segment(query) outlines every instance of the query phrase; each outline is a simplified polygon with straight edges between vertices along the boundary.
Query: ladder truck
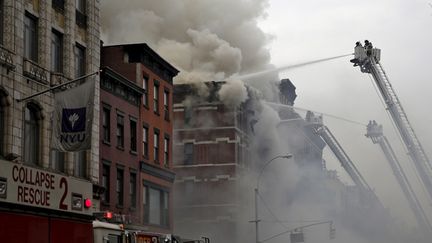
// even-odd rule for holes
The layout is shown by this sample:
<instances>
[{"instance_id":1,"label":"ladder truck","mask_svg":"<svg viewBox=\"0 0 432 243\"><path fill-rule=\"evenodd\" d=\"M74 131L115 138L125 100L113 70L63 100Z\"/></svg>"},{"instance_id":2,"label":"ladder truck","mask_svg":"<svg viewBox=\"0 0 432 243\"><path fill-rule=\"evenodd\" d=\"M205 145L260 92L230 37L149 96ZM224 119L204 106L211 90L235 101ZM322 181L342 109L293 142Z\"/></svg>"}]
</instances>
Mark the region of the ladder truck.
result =
<instances>
[{"instance_id":1,"label":"ladder truck","mask_svg":"<svg viewBox=\"0 0 432 243\"><path fill-rule=\"evenodd\" d=\"M341 165L348 174L354 183L360 190L362 192L362 196L366 199L372 199L370 200L366 200L364 201L373 202L377 207L384 208L376 195L370 187L364 178L358 170L353 162L349 157L342 147L328 128L328 127L323 124L322 116L315 116L313 112L308 111L306 115L306 121L308 125L312 127L313 131L322 138L332 151L339 161Z\"/></svg>"},{"instance_id":2,"label":"ladder truck","mask_svg":"<svg viewBox=\"0 0 432 243\"><path fill-rule=\"evenodd\" d=\"M430 161L427 156L409 121L400 101L393 88L386 73L383 68L380 62L381 54L381 49L373 48L371 43L366 40L364 48L358 41L356 44L354 57L351 61L354 65L360 67L361 72L371 74L379 90L386 105L386 108L392 118L394 123L397 128L407 150L415 166L416 170L430 197L432 200L432 167Z\"/></svg>"},{"instance_id":3,"label":"ladder truck","mask_svg":"<svg viewBox=\"0 0 432 243\"><path fill-rule=\"evenodd\" d=\"M401 188L404 195L405 196L419 226L424 233L431 233L432 227L419 200L416 195L408 179L401 166L397 157L388 140L383 133L383 129L382 125L378 125L375 121L370 121L367 127L367 132L365 136L371 139L374 144L379 144L385 156L388 161L390 166L397 181Z\"/></svg>"}]
</instances>

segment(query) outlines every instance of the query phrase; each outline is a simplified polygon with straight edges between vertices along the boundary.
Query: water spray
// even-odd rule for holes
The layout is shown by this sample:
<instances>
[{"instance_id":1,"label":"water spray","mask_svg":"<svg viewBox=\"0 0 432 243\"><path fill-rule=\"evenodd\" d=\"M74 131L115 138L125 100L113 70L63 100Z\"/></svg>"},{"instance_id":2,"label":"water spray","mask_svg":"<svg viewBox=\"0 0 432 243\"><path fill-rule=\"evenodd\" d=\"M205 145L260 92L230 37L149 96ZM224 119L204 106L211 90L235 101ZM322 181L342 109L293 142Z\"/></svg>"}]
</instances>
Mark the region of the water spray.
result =
<instances>
[{"instance_id":1,"label":"water spray","mask_svg":"<svg viewBox=\"0 0 432 243\"><path fill-rule=\"evenodd\" d=\"M297 106L293 106L284 104L277 103L265 101L264 103L265 103L273 107L291 108L293 109L305 111L309 111L329 117L347 122L358 125L366 127L367 125L367 124L357 121L348 119L344 117L334 115L326 113L319 111L303 108Z\"/></svg>"},{"instance_id":2,"label":"water spray","mask_svg":"<svg viewBox=\"0 0 432 243\"><path fill-rule=\"evenodd\" d=\"M246 80L252 78L257 77L271 73L279 72L284 70L296 68L309 65L327 61L344 57L353 55L352 53L348 54L331 57L327 58L319 59L311 61L295 64L290 65L286 65L284 66L266 70L261 71L247 74L235 77L231 77L233 78L242 80Z\"/></svg>"}]
</instances>

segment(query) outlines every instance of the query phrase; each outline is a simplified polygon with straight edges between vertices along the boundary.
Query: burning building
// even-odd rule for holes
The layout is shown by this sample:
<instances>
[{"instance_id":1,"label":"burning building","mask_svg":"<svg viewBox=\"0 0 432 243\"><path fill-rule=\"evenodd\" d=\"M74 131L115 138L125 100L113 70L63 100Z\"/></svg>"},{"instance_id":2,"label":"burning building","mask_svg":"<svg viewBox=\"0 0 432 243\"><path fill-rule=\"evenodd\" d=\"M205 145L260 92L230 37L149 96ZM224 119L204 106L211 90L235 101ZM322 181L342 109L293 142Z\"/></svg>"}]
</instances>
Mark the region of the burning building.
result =
<instances>
[{"instance_id":1,"label":"burning building","mask_svg":"<svg viewBox=\"0 0 432 243\"><path fill-rule=\"evenodd\" d=\"M203 87L198 87L191 84L174 85L174 135L175 139L174 150L174 168L176 175L174 216L175 232L186 237L206 236L216 241L223 239L230 239L234 241L236 234L237 214L241 207L240 200L241 193L237 185L239 177L250 168L249 136L252 130L252 124L248 115L247 102L238 107L231 107L224 105L219 96L219 91L226 82L206 82ZM201 95L202 89L205 90L206 95Z\"/></svg>"}]
</instances>

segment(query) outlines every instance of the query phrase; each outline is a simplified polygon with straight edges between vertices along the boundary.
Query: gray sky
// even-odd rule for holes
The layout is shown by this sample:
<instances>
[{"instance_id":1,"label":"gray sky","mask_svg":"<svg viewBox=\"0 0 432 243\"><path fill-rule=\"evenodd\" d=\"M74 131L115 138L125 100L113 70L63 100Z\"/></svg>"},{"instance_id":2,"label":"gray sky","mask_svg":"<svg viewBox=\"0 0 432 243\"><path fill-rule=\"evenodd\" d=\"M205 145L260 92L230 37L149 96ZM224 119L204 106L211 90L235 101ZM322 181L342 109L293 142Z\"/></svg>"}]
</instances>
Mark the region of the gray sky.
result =
<instances>
[{"instance_id":1,"label":"gray sky","mask_svg":"<svg viewBox=\"0 0 432 243\"><path fill-rule=\"evenodd\" d=\"M271 34L273 38L269 45L272 65L280 66L345 54L353 52L354 42L369 39L374 45L382 50L381 62L405 110L412 125L428 156L432 158L432 111L427 105L431 104L432 76L431 62L432 50L432 9L425 0L365 0L359 1L345 0L308 0L270 0L266 18L260 21L259 25L265 33ZM373 118L383 124L385 135L390 139L394 149L397 150L402 164L413 179L412 167L399 141L370 78L351 65L348 58L340 59L291 70L280 73L280 78L290 78L297 88L296 106L331 114L364 123ZM405 216L404 210L408 210L405 202L400 199L402 195L380 149L364 136L366 131L364 127L324 116L324 122L334 134L369 183L376 191L378 195L395 216ZM325 153L329 169L334 168L341 172L342 179L348 181L332 153ZM425 204L425 210L432 212L431 204ZM415 187L422 192L419 185Z\"/></svg>"}]
</instances>

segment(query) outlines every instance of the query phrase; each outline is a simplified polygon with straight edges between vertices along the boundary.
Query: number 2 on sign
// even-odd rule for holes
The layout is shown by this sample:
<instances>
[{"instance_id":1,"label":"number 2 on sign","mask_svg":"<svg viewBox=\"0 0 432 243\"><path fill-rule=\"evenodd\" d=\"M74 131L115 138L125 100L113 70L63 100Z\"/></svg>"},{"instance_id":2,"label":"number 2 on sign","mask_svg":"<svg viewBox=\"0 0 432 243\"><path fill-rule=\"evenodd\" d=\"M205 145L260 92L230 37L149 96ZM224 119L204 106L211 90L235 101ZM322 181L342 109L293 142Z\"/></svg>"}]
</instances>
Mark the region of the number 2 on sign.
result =
<instances>
[{"instance_id":1,"label":"number 2 on sign","mask_svg":"<svg viewBox=\"0 0 432 243\"><path fill-rule=\"evenodd\" d=\"M62 197L59 203L59 208L63 210L67 210L68 209L68 205L63 202L65 201L68 191L68 186L66 178L62 177L60 181L60 189L64 189Z\"/></svg>"}]
</instances>

